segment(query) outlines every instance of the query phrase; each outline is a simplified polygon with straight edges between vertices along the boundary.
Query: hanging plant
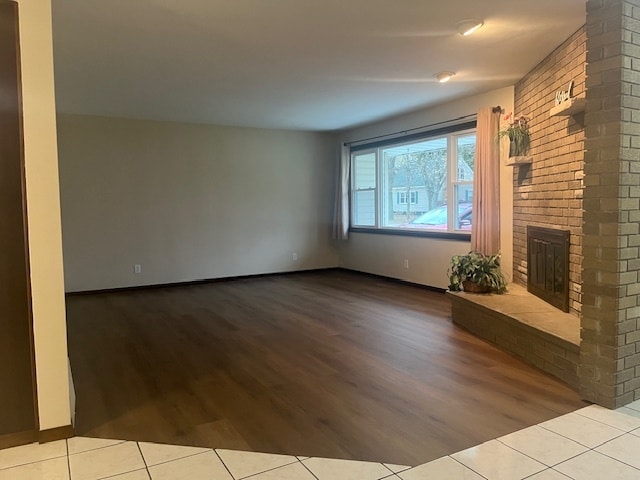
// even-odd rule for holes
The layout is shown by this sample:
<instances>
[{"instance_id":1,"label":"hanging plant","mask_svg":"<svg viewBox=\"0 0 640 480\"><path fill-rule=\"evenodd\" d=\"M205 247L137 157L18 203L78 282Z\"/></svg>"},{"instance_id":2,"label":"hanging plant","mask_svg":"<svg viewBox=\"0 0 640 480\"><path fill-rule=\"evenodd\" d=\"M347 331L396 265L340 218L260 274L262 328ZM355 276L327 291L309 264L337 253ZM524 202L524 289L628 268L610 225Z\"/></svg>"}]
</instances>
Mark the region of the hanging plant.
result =
<instances>
[{"instance_id":1,"label":"hanging plant","mask_svg":"<svg viewBox=\"0 0 640 480\"><path fill-rule=\"evenodd\" d=\"M529 126L529 118L525 116L514 117L512 112L504 117L504 120L509 122L508 126L504 129L498 132L498 140L504 137L508 137L510 141L510 146L509 157L525 156L528 151L530 145Z\"/></svg>"}]
</instances>

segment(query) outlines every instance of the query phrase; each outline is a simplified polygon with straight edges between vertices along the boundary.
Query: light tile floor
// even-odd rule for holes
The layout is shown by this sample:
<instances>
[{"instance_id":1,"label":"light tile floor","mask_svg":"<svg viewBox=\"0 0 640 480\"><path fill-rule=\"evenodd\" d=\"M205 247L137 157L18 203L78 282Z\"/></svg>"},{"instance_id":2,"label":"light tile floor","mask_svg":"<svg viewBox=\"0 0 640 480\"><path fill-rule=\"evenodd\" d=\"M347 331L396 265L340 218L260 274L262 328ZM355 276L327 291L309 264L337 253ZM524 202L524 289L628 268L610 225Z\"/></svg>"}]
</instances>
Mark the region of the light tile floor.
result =
<instances>
[{"instance_id":1,"label":"light tile floor","mask_svg":"<svg viewBox=\"0 0 640 480\"><path fill-rule=\"evenodd\" d=\"M45 444L33 444L0 451L0 480L242 480L379 480L383 479L420 480L568 480L640 480L640 400L618 410L609 410L593 405L428 463L413 467L390 464L248 452L78 437Z\"/></svg>"}]
</instances>

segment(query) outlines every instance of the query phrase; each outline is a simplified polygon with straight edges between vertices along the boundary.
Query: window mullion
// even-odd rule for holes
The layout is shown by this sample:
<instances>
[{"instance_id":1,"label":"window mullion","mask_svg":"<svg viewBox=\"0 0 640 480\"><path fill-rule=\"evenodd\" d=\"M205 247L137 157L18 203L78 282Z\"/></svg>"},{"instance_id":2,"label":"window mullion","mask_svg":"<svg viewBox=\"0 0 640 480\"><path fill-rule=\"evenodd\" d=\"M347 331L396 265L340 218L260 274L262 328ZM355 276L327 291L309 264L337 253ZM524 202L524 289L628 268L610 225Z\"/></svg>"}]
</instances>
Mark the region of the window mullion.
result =
<instances>
[{"instance_id":1,"label":"window mullion","mask_svg":"<svg viewBox=\"0 0 640 480\"><path fill-rule=\"evenodd\" d=\"M382 197L381 193L383 185L382 180L383 171L382 170L381 153L380 148L375 148L376 168L376 200L375 205L376 209L375 216L375 227L380 229L381 221L381 217L380 219L382 208Z\"/></svg>"},{"instance_id":2,"label":"window mullion","mask_svg":"<svg viewBox=\"0 0 640 480\"><path fill-rule=\"evenodd\" d=\"M455 186L457 181L457 154L456 150L457 146L453 135L449 135L447 139L447 159L449 171L447 186L447 193L448 217L447 230L451 231L455 230L455 213L457 209L457 205L456 190Z\"/></svg>"}]
</instances>

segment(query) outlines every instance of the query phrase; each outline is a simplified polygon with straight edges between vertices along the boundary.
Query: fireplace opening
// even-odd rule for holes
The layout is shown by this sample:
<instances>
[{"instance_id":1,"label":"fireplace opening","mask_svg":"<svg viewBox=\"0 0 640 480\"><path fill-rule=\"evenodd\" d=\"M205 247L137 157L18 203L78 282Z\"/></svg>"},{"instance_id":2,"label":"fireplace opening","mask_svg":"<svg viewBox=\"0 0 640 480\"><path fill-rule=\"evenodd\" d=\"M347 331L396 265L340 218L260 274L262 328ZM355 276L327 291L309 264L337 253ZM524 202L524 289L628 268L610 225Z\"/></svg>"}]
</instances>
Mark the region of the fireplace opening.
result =
<instances>
[{"instance_id":1,"label":"fireplace opening","mask_svg":"<svg viewBox=\"0 0 640 480\"><path fill-rule=\"evenodd\" d=\"M569 263L569 251L570 231L532 226L527 226L527 290L542 299L565 312L569 312L569 283L568 279Z\"/></svg>"}]
</instances>

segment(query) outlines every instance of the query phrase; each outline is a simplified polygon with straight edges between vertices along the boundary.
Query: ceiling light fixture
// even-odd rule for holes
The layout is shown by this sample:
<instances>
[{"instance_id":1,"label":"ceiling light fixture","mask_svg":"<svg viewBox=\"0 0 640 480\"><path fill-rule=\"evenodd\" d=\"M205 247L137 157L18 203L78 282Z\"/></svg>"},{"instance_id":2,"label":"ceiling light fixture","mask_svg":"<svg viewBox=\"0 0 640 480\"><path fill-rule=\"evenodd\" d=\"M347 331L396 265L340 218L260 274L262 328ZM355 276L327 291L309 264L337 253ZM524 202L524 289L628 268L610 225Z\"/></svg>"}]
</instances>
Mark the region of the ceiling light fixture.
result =
<instances>
[{"instance_id":1,"label":"ceiling light fixture","mask_svg":"<svg viewBox=\"0 0 640 480\"><path fill-rule=\"evenodd\" d=\"M454 72L448 71L442 71L437 73L433 76L441 83L444 83L449 81L455 74Z\"/></svg>"},{"instance_id":2,"label":"ceiling light fixture","mask_svg":"<svg viewBox=\"0 0 640 480\"><path fill-rule=\"evenodd\" d=\"M466 36L470 35L476 31L484 25L483 21L475 19L467 19L457 23L457 30L462 36Z\"/></svg>"}]
</instances>

